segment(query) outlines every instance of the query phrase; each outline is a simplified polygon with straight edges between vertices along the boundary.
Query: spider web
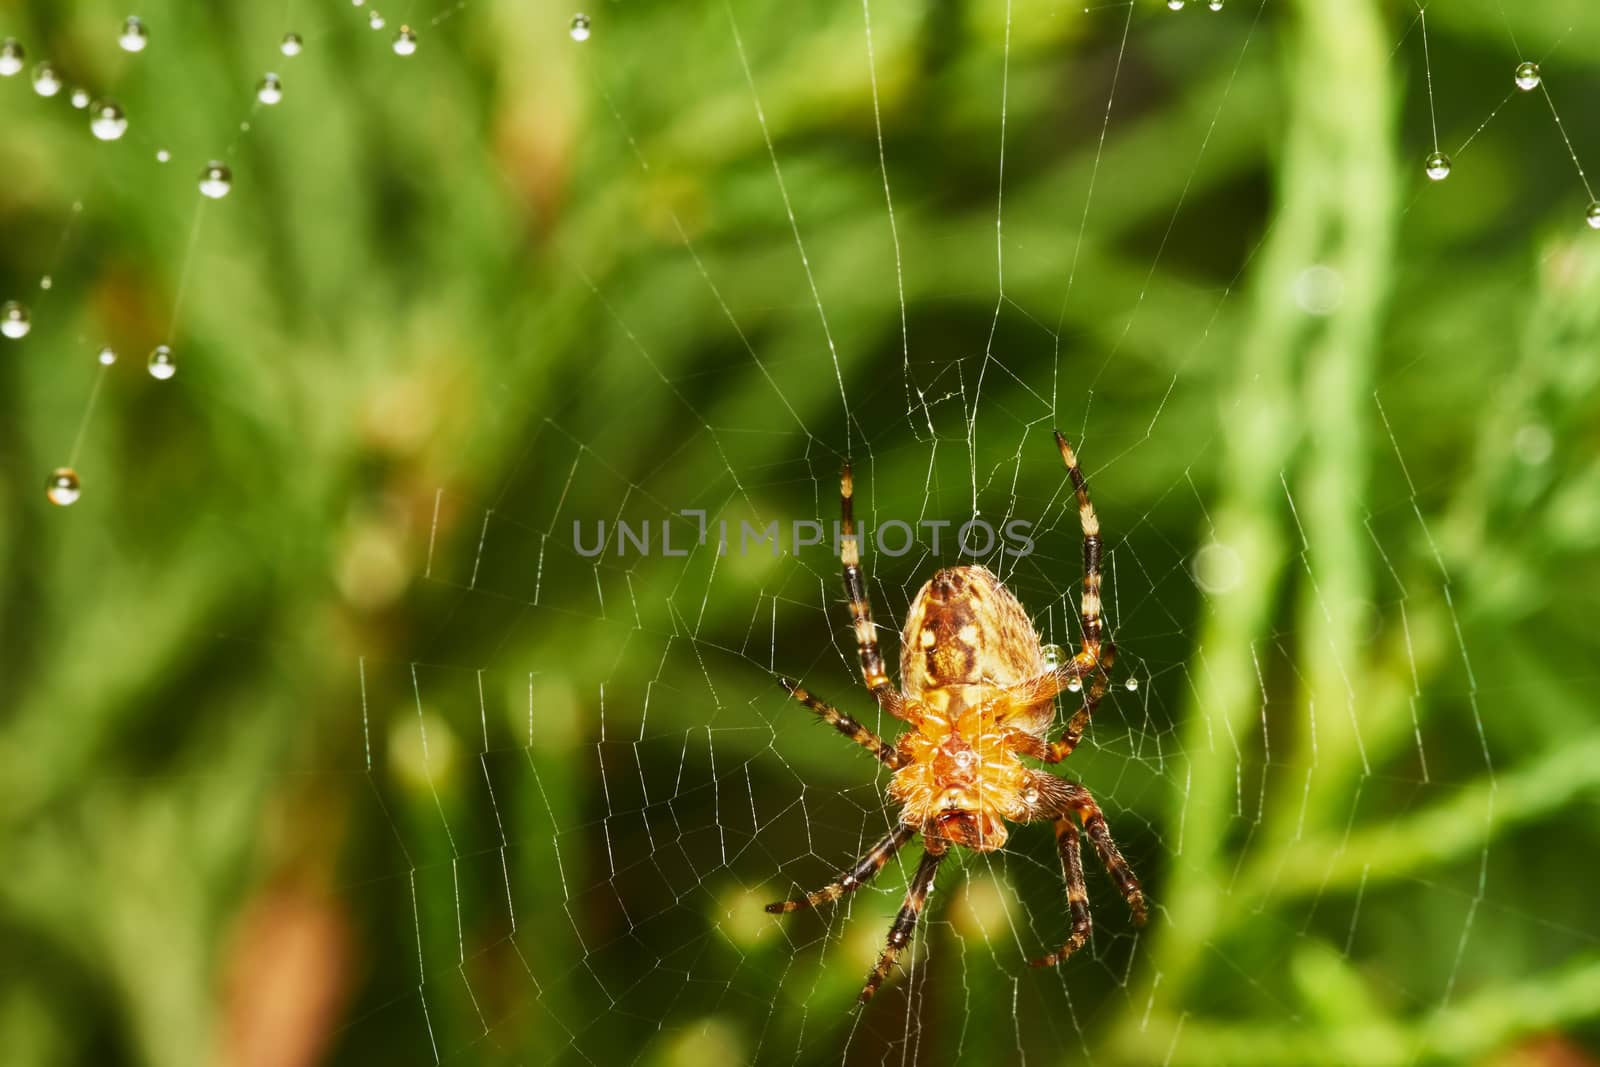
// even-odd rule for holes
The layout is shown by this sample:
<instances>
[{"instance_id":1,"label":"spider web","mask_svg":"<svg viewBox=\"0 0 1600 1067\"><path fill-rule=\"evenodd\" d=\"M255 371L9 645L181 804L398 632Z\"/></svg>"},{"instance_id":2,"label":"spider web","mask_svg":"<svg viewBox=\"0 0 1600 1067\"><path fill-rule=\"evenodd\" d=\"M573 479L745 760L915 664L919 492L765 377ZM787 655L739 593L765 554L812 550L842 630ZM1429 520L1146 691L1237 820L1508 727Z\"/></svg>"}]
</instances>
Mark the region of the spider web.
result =
<instances>
[{"instance_id":1,"label":"spider web","mask_svg":"<svg viewBox=\"0 0 1600 1067\"><path fill-rule=\"evenodd\" d=\"M548 18L540 54L576 49L555 79L583 142L528 315L510 326L505 386L472 453L407 481L394 545L373 525L341 550L335 578L346 601L410 585L406 627L367 626L338 649L342 700L293 757L258 771L265 793L312 780L349 822L333 894L370 952L331 1037L338 1062L1426 1062L1460 1060L1595 1019L1599 929L1570 898L1540 821L1594 790L1593 733L1561 745L1587 675L1569 661L1534 686L1515 681L1541 651L1501 631L1563 554L1500 533L1507 524L1548 522L1582 544L1579 387L1563 369L1596 268L1583 245L1583 134L1556 109L1592 73L1573 52L1592 15L1515 16L1492 2L1392 19L1341 15L1364 58L1327 58L1327 75L1407 83L1389 144L1362 151L1281 83L1316 53L1277 5L1231 1L1222 8L836 5L798 12L777 4L606 7L580 45ZM1093 940L1060 968L1029 970L1068 930L1060 868L1047 827L1016 827L1004 851L951 856L898 972L865 1010L853 1005L916 865L915 844L838 906L777 919L761 905L829 882L892 826L885 771L788 700L775 678L791 676L891 739L900 727L869 712L831 544L795 545L795 522L834 523L841 461L854 461L870 594L887 656L914 594L935 568L977 559L1003 575L1049 644L1075 645L1081 562L1075 505L1049 436L1056 426L1077 445L1106 533L1106 624L1120 651L1114 686L1063 773L1093 791L1154 905L1143 931L1089 860ZM1561 229L1524 204L1513 229L1471 234L1520 252L1536 228L1540 296L1507 367L1460 353L1478 340L1389 307L1439 307L1460 216L1506 195L1469 175L1475 147L1500 135L1510 108L1554 120L1516 180L1560 200ZM408 7L426 58L531 17L486 3ZM169 335L203 310L208 235L197 212L179 247ZM370 14L292 7L281 18L313 47L358 39ZM1384 205L1307 191L1309 158L1338 190L1391 181L1391 235L1364 234ZM1441 403L1480 397L1489 365L1498 388L1470 441L1434 429ZM955 528L1025 522L1034 545L960 556ZM1545 112L1509 82L1524 46L1543 63ZM1457 175L1429 184L1419 160L1442 140ZM1486 294L1527 280L1519 262L1468 282ZM872 539L895 521L921 534L903 555ZM397 91L423 95L448 69L418 64ZM942 113L940 167L926 168L927 114ZM1552 597L1554 647L1584 648ZM1536 699L1548 709L1527 737L1518 718ZM531 180L513 147L507 183ZM103 374L76 431L81 451ZM936 551L925 523L950 522ZM1531 870L1557 887L1528 895Z\"/></svg>"}]
</instances>

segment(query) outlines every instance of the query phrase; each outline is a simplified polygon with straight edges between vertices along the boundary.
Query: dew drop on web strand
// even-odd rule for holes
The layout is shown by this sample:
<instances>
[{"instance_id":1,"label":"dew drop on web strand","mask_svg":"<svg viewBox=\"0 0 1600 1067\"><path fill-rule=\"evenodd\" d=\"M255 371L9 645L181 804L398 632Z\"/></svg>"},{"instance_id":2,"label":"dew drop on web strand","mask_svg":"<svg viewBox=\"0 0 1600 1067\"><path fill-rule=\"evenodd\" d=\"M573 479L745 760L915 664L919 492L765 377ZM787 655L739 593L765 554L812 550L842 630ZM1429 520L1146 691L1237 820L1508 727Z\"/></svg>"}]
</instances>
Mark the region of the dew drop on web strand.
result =
<instances>
[{"instance_id":1,"label":"dew drop on web strand","mask_svg":"<svg viewBox=\"0 0 1600 1067\"><path fill-rule=\"evenodd\" d=\"M90 101L90 95L86 89L80 87L76 87L71 90L69 101L73 109L82 110L88 108Z\"/></svg>"},{"instance_id":2,"label":"dew drop on web strand","mask_svg":"<svg viewBox=\"0 0 1600 1067\"><path fill-rule=\"evenodd\" d=\"M1540 87L1542 77L1539 66L1535 63L1530 61L1524 61L1517 66L1514 73L1514 82L1517 88L1525 92L1529 92Z\"/></svg>"},{"instance_id":3,"label":"dew drop on web strand","mask_svg":"<svg viewBox=\"0 0 1600 1067\"><path fill-rule=\"evenodd\" d=\"M402 25L393 40L392 47L395 54L402 56L410 56L416 52L418 45L416 34L408 25Z\"/></svg>"},{"instance_id":4,"label":"dew drop on web strand","mask_svg":"<svg viewBox=\"0 0 1600 1067\"><path fill-rule=\"evenodd\" d=\"M1434 182L1442 181L1450 175L1452 168L1452 163L1449 157L1442 152L1436 151L1429 154L1424 161L1424 170L1427 177Z\"/></svg>"},{"instance_id":5,"label":"dew drop on web strand","mask_svg":"<svg viewBox=\"0 0 1600 1067\"><path fill-rule=\"evenodd\" d=\"M62 83L52 64L44 60L35 66L32 76L32 85L35 91L39 96L48 98L57 95L62 87Z\"/></svg>"},{"instance_id":6,"label":"dew drop on web strand","mask_svg":"<svg viewBox=\"0 0 1600 1067\"><path fill-rule=\"evenodd\" d=\"M258 85L256 94L257 98L262 104L270 106L278 104L283 99L283 87L279 76L270 72L265 74Z\"/></svg>"},{"instance_id":7,"label":"dew drop on web strand","mask_svg":"<svg viewBox=\"0 0 1600 1067\"><path fill-rule=\"evenodd\" d=\"M72 467L58 467L49 474L46 483L46 496L51 503L61 507L70 506L78 500L81 494L81 485L79 475Z\"/></svg>"},{"instance_id":8,"label":"dew drop on web strand","mask_svg":"<svg viewBox=\"0 0 1600 1067\"><path fill-rule=\"evenodd\" d=\"M0 45L0 77L12 77L23 69L26 53L22 45L16 39L7 37Z\"/></svg>"},{"instance_id":9,"label":"dew drop on web strand","mask_svg":"<svg viewBox=\"0 0 1600 1067\"><path fill-rule=\"evenodd\" d=\"M591 35L591 21L588 15L580 12L574 15L570 23L569 34L572 40L579 42L587 41Z\"/></svg>"},{"instance_id":10,"label":"dew drop on web strand","mask_svg":"<svg viewBox=\"0 0 1600 1067\"><path fill-rule=\"evenodd\" d=\"M220 199L228 195L231 190L231 171L225 164L212 160L201 172L198 185L200 193L211 199Z\"/></svg>"},{"instance_id":11,"label":"dew drop on web strand","mask_svg":"<svg viewBox=\"0 0 1600 1067\"><path fill-rule=\"evenodd\" d=\"M95 103L91 111L90 127L92 132L97 139L108 142L120 139L127 130L128 121L121 107L113 101L102 100Z\"/></svg>"},{"instance_id":12,"label":"dew drop on web strand","mask_svg":"<svg viewBox=\"0 0 1600 1067\"><path fill-rule=\"evenodd\" d=\"M125 21L118 38L119 45L125 52L136 53L143 51L148 46L148 31L140 19L135 16L129 16Z\"/></svg>"},{"instance_id":13,"label":"dew drop on web strand","mask_svg":"<svg viewBox=\"0 0 1600 1067\"><path fill-rule=\"evenodd\" d=\"M303 41L299 34L292 32L285 34L280 44L280 53L287 57L299 56L303 48Z\"/></svg>"},{"instance_id":14,"label":"dew drop on web strand","mask_svg":"<svg viewBox=\"0 0 1600 1067\"><path fill-rule=\"evenodd\" d=\"M382 29L386 24L384 17L376 10L372 10L369 15L369 27L374 30Z\"/></svg>"},{"instance_id":15,"label":"dew drop on web strand","mask_svg":"<svg viewBox=\"0 0 1600 1067\"><path fill-rule=\"evenodd\" d=\"M97 354L97 361L102 366L111 366L117 361L117 354L114 349L108 345L101 348Z\"/></svg>"},{"instance_id":16,"label":"dew drop on web strand","mask_svg":"<svg viewBox=\"0 0 1600 1067\"><path fill-rule=\"evenodd\" d=\"M1591 229L1600 230L1600 201L1590 202L1586 210L1586 220L1587 224Z\"/></svg>"},{"instance_id":17,"label":"dew drop on web strand","mask_svg":"<svg viewBox=\"0 0 1600 1067\"><path fill-rule=\"evenodd\" d=\"M177 369L175 360L171 348L166 345L160 345L152 350L147 362L147 370L151 377L163 381L171 379L175 374Z\"/></svg>"},{"instance_id":18,"label":"dew drop on web strand","mask_svg":"<svg viewBox=\"0 0 1600 1067\"><path fill-rule=\"evenodd\" d=\"M16 301L6 301L0 308L0 334L9 339L16 340L27 336L31 328L31 316L27 307Z\"/></svg>"}]
</instances>

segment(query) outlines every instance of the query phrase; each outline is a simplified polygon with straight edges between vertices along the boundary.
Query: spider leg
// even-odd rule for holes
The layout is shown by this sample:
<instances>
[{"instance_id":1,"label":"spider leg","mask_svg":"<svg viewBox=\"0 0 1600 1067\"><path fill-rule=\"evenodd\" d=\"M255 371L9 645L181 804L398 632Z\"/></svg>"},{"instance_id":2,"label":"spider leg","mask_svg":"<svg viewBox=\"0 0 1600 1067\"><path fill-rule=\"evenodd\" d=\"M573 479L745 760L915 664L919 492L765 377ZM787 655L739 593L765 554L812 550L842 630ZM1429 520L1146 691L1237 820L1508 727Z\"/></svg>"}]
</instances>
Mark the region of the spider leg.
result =
<instances>
[{"instance_id":1,"label":"spider leg","mask_svg":"<svg viewBox=\"0 0 1600 1067\"><path fill-rule=\"evenodd\" d=\"M853 477L851 465L847 460L841 472L841 557L845 590L848 597L864 683L882 709L896 717L905 718L900 694L891 686L885 670L860 561L860 547L853 515Z\"/></svg>"},{"instance_id":2,"label":"spider leg","mask_svg":"<svg viewBox=\"0 0 1600 1067\"><path fill-rule=\"evenodd\" d=\"M1063 947L1041 958L1031 961L1033 967L1053 966L1065 960L1086 943L1091 931L1091 919L1088 907L1079 831L1067 817L1059 817L1054 821L1071 922L1070 934Z\"/></svg>"},{"instance_id":3,"label":"spider leg","mask_svg":"<svg viewBox=\"0 0 1600 1067\"><path fill-rule=\"evenodd\" d=\"M914 828L898 826L858 860L849 871L841 873L836 881L817 891L809 893L802 899L781 901L765 906L768 913L781 914L830 903L855 890L872 879L916 832Z\"/></svg>"},{"instance_id":4,"label":"spider leg","mask_svg":"<svg viewBox=\"0 0 1600 1067\"><path fill-rule=\"evenodd\" d=\"M893 967L900 953L910 941L921 911L932 888L936 870L947 852L941 847L936 850L930 843L912 879L902 906L891 927L886 946L860 994L859 1002L864 1004L870 1000L886 978Z\"/></svg>"},{"instance_id":5,"label":"spider leg","mask_svg":"<svg viewBox=\"0 0 1600 1067\"><path fill-rule=\"evenodd\" d=\"M1102 810L1087 789L1075 783L1064 783L1069 787L1067 791L1067 803L1081 818L1085 832L1104 866L1127 903L1136 925L1143 926L1148 918L1147 902L1140 883L1112 837Z\"/></svg>"},{"instance_id":6,"label":"spider leg","mask_svg":"<svg viewBox=\"0 0 1600 1067\"><path fill-rule=\"evenodd\" d=\"M878 759L891 768L898 768L901 764L901 757L894 747L885 742L866 727L830 704L811 694L798 683L789 679L780 677L779 681L794 699L805 705L842 734L868 750Z\"/></svg>"}]
</instances>

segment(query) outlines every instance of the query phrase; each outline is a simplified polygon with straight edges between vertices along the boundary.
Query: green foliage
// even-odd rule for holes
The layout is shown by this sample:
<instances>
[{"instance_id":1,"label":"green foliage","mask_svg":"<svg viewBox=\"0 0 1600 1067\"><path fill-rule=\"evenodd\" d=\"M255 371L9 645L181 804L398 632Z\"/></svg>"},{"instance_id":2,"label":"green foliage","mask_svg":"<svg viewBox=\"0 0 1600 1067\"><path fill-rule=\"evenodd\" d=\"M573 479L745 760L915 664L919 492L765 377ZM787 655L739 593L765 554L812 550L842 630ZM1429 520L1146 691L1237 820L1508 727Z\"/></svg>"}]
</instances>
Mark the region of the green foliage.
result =
<instances>
[{"instance_id":1,"label":"green foliage","mask_svg":"<svg viewBox=\"0 0 1600 1067\"><path fill-rule=\"evenodd\" d=\"M1600 745L1590 692L1600 515L1600 246L1571 157L1600 159L1591 4L1430 6L1427 72L1415 11L1350 2L1069 8L1039 3L618 4L595 10L593 40L569 40L564 9L494 0L406 12L421 46L405 59L344 5L147 5L148 51L116 50L120 9L33 1L0 9L0 31L127 111L129 134L100 144L67 102L0 80L0 297L30 304L34 332L0 344L0 539L6 578L0 734L0 1043L11 1063L244 1063L241 1047L278 1047L285 1063L953 1060L1365 1064L1485 1062L1547 1035L1593 1050L1600 995L1590 876ZM855 458L868 520L1013 515L1039 520L1040 548L1009 579L1051 637L1070 642L1078 546L1048 437L1054 424L1079 440L1110 541L1112 620L1138 695L1119 690L1066 770L1097 792L1157 906L1136 937L1107 882L1093 878L1095 945L1054 973L1022 964L1066 928L1047 832L1019 829L1010 855L947 864L914 968L858 1018L850 1006L905 886L895 869L835 916L769 920L760 904L826 878L883 825L881 775L782 698L770 675L784 672L863 716L829 553L581 558L567 530L624 517L693 538L687 507L733 523L832 517L839 460ZM879 621L889 631L935 560L868 554ZM1196 548L1214 540L1242 563L1236 587L1203 592L1187 576ZM1313 264L1343 279L1337 307L1309 315L1292 295ZM40 483L73 453L85 492L68 510L46 504ZM202 202L193 177L213 157L233 167L231 195ZM169 383L144 375L144 354L170 341L180 370ZM283 75L283 104L254 106L250 89L267 68ZM1436 139L1456 160L1442 184L1420 173ZM1511 69L1539 57L1546 86L1517 93Z\"/></svg>"}]
</instances>

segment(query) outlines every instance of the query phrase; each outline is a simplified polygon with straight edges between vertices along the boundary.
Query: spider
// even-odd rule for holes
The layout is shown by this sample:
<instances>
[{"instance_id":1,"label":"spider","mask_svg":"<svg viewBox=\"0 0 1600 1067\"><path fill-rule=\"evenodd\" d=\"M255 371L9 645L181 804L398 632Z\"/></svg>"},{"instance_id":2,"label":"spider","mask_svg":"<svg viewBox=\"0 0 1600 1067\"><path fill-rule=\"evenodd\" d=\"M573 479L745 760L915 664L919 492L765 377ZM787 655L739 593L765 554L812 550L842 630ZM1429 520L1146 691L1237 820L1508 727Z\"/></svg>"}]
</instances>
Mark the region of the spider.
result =
<instances>
[{"instance_id":1,"label":"spider","mask_svg":"<svg viewBox=\"0 0 1600 1067\"><path fill-rule=\"evenodd\" d=\"M891 746L853 718L789 679L779 679L793 698L894 770L888 796L900 805L898 824L831 884L804 897L767 905L767 912L781 914L834 902L870 880L919 832L925 849L881 954L858 999L864 1005L884 982L911 937L940 865L952 845L986 853L1003 847L1008 837L1008 824L1053 820L1066 891L1071 931L1062 947L1031 963L1038 968L1063 962L1087 942L1091 928L1082 860L1079 823L1125 900L1137 926L1147 921L1147 905L1141 886L1113 840L1100 807L1085 787L1024 765L1019 756L1057 764L1074 750L1107 688L1116 647L1102 638L1099 523L1073 450L1058 430L1054 437L1075 493L1083 537L1085 577L1081 605L1082 647L1067 663L1048 663L1026 611L998 577L979 564L941 569L922 587L911 606L901 639L901 688L895 689L884 670L854 532L852 471L847 461L841 474L842 565L864 682L881 710L911 726ZM1047 741L1057 695L1064 690L1082 691L1082 703L1057 742Z\"/></svg>"}]
</instances>

